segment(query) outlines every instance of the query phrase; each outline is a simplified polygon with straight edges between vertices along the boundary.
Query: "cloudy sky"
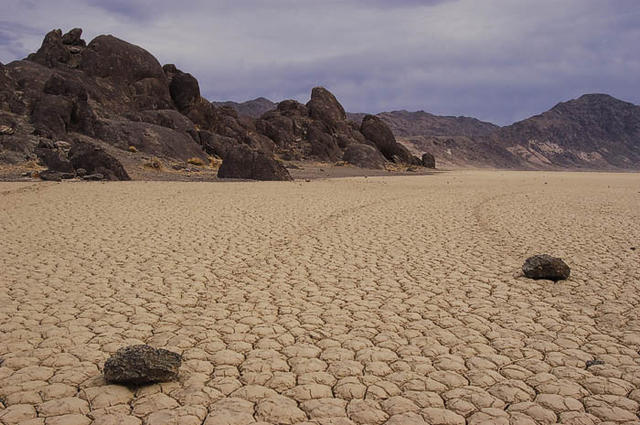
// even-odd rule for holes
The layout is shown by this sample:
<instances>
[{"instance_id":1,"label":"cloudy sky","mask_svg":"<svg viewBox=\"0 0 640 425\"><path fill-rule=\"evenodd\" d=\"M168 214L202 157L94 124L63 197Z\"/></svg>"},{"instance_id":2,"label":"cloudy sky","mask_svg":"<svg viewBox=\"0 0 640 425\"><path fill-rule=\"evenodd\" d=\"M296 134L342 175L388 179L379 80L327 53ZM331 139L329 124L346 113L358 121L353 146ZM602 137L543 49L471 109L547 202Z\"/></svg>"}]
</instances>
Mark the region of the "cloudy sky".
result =
<instances>
[{"instance_id":1,"label":"cloudy sky","mask_svg":"<svg viewBox=\"0 0 640 425\"><path fill-rule=\"evenodd\" d=\"M374 112L400 109L419 110L448 115L467 115L504 125L543 111L562 101L587 93L606 93L640 105L640 0L168 0L4 0L0 20L0 62L7 63L38 49L45 33L54 28L82 27L87 41L100 34L111 34L148 49L163 63L172 63L197 77L204 95L211 100L245 100L263 96L276 101L291 97L306 102L312 87L322 85L333 91L348 111Z\"/></svg>"}]
</instances>

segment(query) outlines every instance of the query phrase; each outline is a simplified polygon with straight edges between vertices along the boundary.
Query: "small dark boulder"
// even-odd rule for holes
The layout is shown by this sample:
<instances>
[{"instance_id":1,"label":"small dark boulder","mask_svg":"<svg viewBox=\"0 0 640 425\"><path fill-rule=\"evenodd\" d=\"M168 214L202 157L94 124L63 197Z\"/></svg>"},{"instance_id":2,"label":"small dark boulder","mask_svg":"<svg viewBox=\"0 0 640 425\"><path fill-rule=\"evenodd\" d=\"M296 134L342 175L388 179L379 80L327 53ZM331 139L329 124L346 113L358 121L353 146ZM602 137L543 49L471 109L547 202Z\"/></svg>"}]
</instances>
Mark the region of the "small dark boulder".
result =
<instances>
[{"instance_id":1,"label":"small dark boulder","mask_svg":"<svg viewBox=\"0 0 640 425\"><path fill-rule=\"evenodd\" d=\"M432 154L428 153L424 153L422 156L422 163L421 165L427 168L435 169L436 167L436 163L435 158Z\"/></svg>"},{"instance_id":2,"label":"small dark boulder","mask_svg":"<svg viewBox=\"0 0 640 425\"><path fill-rule=\"evenodd\" d=\"M348 146L347 146L344 152L343 160L358 167L373 169L384 169L385 159L377 149L369 145L363 144L353 144Z\"/></svg>"},{"instance_id":3,"label":"small dark boulder","mask_svg":"<svg viewBox=\"0 0 640 425\"><path fill-rule=\"evenodd\" d=\"M91 143L83 141L76 141L74 145L69 152L68 156L74 168L77 169L82 168L89 174L103 174L107 180L131 180L123 166L117 159L109 154L102 148Z\"/></svg>"},{"instance_id":4,"label":"small dark boulder","mask_svg":"<svg viewBox=\"0 0 640 425\"><path fill-rule=\"evenodd\" d=\"M127 347L120 349L105 362L104 367L104 372L105 380L110 383L133 385L142 385L154 383L172 381L177 379L182 360L181 355L164 349L157 349L147 345L136 345Z\"/></svg>"},{"instance_id":5,"label":"small dark boulder","mask_svg":"<svg viewBox=\"0 0 640 425\"><path fill-rule=\"evenodd\" d=\"M259 180L272 181L291 181L292 178L286 168L272 156L264 152L256 150L244 144L240 144L227 151L217 175L221 178L229 178Z\"/></svg>"},{"instance_id":6,"label":"small dark boulder","mask_svg":"<svg viewBox=\"0 0 640 425\"><path fill-rule=\"evenodd\" d=\"M536 279L545 279L554 281L565 280L570 276L570 267L561 259L544 254L542 255L536 255L527 259L522 267L522 271L527 278Z\"/></svg>"}]
</instances>

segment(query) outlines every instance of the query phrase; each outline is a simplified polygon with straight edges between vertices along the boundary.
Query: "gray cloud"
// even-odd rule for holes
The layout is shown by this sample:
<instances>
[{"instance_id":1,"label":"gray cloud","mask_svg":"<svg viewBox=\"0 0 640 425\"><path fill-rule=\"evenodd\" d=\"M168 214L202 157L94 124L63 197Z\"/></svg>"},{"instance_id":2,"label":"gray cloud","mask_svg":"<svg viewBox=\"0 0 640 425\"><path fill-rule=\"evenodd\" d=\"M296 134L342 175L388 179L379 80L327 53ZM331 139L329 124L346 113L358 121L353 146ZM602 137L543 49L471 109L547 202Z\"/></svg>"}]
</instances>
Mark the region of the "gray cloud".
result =
<instances>
[{"instance_id":1,"label":"gray cloud","mask_svg":"<svg viewBox=\"0 0 640 425\"><path fill-rule=\"evenodd\" d=\"M324 85L333 90L348 110L372 112L396 109L422 110L447 115L469 115L504 124L544 111L556 103L589 92L606 92L625 100L640 103L639 9L636 0L499 0L393 0L288 0L150 1L62 0L44 5L34 1L8 0L10 22L0 22L0 61L15 60L38 48L43 35L52 28L84 27L86 39L106 32L147 48L163 63L173 63L198 77L203 93L211 99L247 100L261 95L276 100L293 97L305 102L313 85Z\"/></svg>"}]
</instances>

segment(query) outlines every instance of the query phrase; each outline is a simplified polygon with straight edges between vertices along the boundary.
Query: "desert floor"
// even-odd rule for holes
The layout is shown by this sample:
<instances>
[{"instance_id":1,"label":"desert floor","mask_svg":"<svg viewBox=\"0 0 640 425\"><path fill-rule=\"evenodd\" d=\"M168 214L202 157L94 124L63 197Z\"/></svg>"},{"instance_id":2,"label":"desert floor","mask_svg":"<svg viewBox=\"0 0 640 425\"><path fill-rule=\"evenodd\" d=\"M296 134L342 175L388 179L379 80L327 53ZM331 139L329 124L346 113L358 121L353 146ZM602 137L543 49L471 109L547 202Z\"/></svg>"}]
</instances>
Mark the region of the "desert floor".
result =
<instances>
[{"instance_id":1,"label":"desert floor","mask_svg":"<svg viewBox=\"0 0 640 425\"><path fill-rule=\"evenodd\" d=\"M0 183L0 420L1 424L247 424L251 423L382 424L465 424L640 423L640 174L624 174L461 171L428 176L359 178L288 182L214 183L146 182L102 183ZM119 347L140 342L171 349L184 355L180 382L134 388L106 384L101 375L102 363ZM573 269L570 280L557 283L527 280L518 273L525 257L544 252L563 257Z\"/></svg>"}]
</instances>

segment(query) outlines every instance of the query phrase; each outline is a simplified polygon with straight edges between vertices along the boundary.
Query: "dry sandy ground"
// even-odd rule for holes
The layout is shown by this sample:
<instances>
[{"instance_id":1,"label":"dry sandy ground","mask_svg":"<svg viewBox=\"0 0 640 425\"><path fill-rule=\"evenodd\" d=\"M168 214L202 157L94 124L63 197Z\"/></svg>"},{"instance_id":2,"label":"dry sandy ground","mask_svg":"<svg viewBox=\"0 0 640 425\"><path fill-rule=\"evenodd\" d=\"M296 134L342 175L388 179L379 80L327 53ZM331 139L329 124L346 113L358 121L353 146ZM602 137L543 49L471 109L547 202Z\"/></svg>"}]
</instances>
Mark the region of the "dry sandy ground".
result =
<instances>
[{"instance_id":1,"label":"dry sandy ground","mask_svg":"<svg viewBox=\"0 0 640 425\"><path fill-rule=\"evenodd\" d=\"M96 183L0 183L0 398L0 424L247 424L255 422L289 424L467 424L639 423L640 381L640 175L634 174L487 172L453 172L431 176L339 179L289 183L178 183L156 182ZM104 360L120 346L145 343L178 351L185 357L179 382L131 389L105 384L100 374ZM572 266L572 277L566 282L531 281L518 275L524 258L541 251L561 256Z\"/></svg>"}]
</instances>

